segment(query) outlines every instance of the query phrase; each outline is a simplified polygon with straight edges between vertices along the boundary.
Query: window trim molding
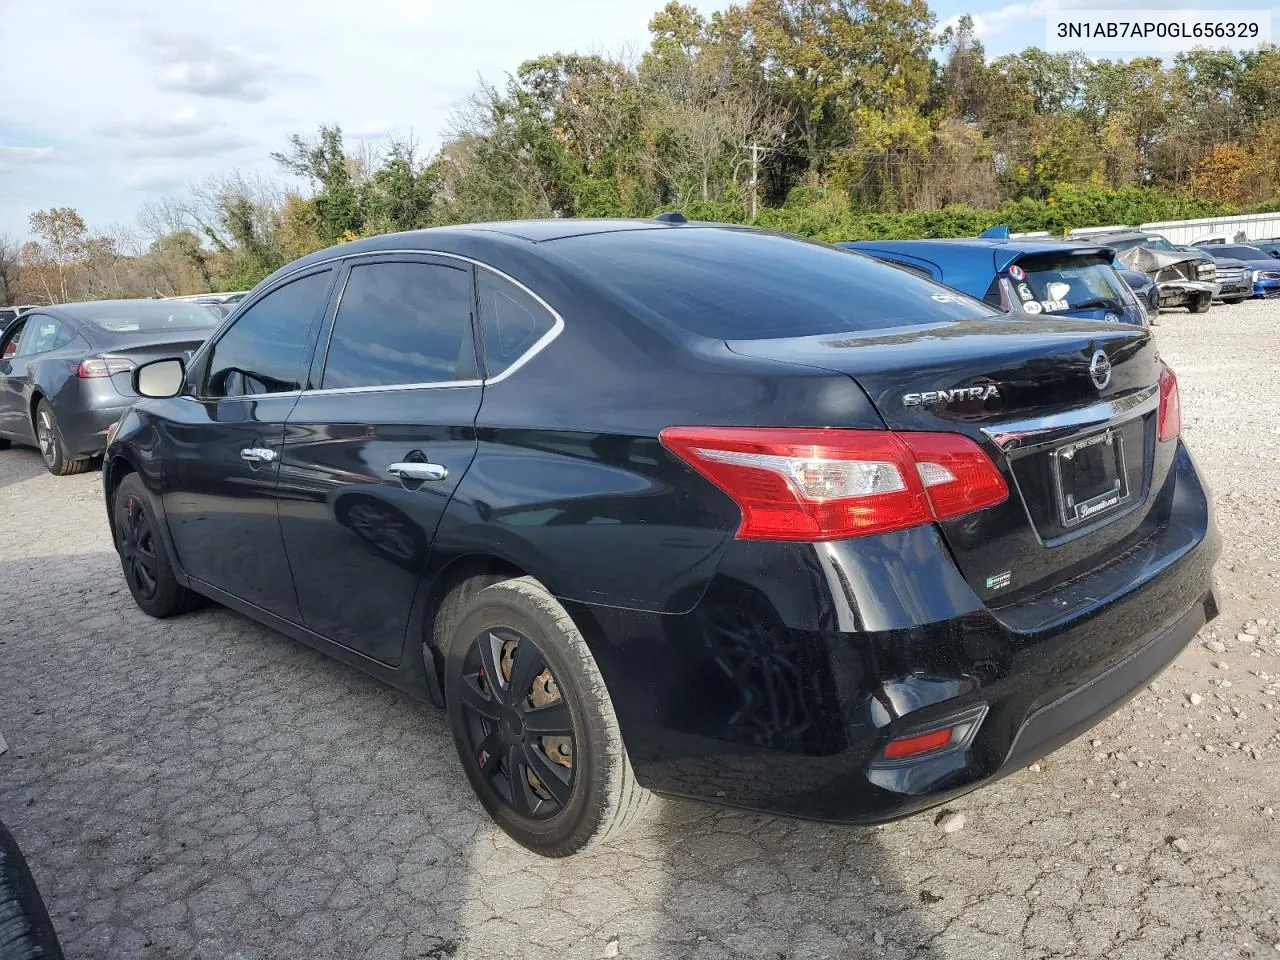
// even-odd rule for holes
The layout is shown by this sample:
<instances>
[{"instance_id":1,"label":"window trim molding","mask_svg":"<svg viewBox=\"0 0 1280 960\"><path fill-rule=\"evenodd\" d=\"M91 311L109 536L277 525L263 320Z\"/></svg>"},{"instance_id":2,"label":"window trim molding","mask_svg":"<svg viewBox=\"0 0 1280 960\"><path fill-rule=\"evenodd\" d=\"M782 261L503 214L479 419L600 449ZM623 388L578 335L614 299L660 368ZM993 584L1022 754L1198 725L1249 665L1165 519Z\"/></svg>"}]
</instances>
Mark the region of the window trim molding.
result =
<instances>
[{"instance_id":1,"label":"window trim molding","mask_svg":"<svg viewBox=\"0 0 1280 960\"><path fill-rule=\"evenodd\" d=\"M318 388L270 394L257 394L240 397L216 398L219 402L229 400L259 400L265 397L274 397L322 395L485 386L497 384L511 376L559 337L565 327L564 318L545 299L525 284L498 268L472 257L437 250L399 248L340 255L308 264L279 278L258 296L241 304L245 311L272 291L295 278L295 274L335 264L344 265L351 261L368 257L412 255L438 257L469 264L478 269L483 269L510 283L528 295L553 318L553 326L498 375L479 379L381 385L365 387ZM196 352L188 365L188 370L203 360L203 355L216 341L212 335ZM349 274L348 270L334 305L334 316L340 306ZM243 310L238 309L227 318L227 327L232 326Z\"/></svg>"}]
</instances>

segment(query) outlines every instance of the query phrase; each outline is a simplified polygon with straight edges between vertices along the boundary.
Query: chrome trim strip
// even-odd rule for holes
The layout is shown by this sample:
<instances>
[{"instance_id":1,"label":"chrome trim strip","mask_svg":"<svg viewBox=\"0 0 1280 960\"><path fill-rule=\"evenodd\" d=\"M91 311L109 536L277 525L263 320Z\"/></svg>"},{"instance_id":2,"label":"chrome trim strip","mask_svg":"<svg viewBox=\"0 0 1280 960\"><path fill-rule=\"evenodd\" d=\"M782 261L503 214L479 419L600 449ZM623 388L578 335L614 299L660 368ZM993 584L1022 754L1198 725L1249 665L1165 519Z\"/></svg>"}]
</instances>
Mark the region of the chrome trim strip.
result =
<instances>
[{"instance_id":1,"label":"chrome trim strip","mask_svg":"<svg viewBox=\"0 0 1280 960\"><path fill-rule=\"evenodd\" d=\"M398 391L424 390L429 389L482 386L485 382L481 380L455 380L435 382L379 385L354 387L309 389L301 392L304 396L353 394Z\"/></svg>"},{"instance_id":2,"label":"chrome trim strip","mask_svg":"<svg viewBox=\"0 0 1280 960\"><path fill-rule=\"evenodd\" d=\"M1006 454L1015 456L1066 440L1076 435L1137 418L1157 409L1159 402L1159 385L1155 384L1119 397L1089 406L1054 414L1018 420L981 428L984 435Z\"/></svg>"},{"instance_id":3,"label":"chrome trim strip","mask_svg":"<svg viewBox=\"0 0 1280 960\"><path fill-rule=\"evenodd\" d=\"M407 389L411 390L496 384L508 378L554 341L566 327L562 316L541 296L523 283L496 267L471 257L442 251L419 249L390 249L346 254L311 263L280 278L257 297L241 306L246 310L294 276L323 266L361 258L388 255L415 255L439 257L467 263L477 268L484 269L510 283L528 295L550 314L554 321L552 328L501 373L494 377L474 380L384 385L368 387L317 389L276 394L262 394L243 397L195 398L209 400L257 399L266 396L285 396L299 394L352 393ZM196 352L187 364L188 370L213 341L212 335ZM345 293L346 279L340 292L335 307L335 316ZM237 318L241 311L237 310L231 316ZM331 341L333 327L331 323L329 333ZM329 345L326 341L326 364ZM483 343L483 326L480 337Z\"/></svg>"}]
</instances>

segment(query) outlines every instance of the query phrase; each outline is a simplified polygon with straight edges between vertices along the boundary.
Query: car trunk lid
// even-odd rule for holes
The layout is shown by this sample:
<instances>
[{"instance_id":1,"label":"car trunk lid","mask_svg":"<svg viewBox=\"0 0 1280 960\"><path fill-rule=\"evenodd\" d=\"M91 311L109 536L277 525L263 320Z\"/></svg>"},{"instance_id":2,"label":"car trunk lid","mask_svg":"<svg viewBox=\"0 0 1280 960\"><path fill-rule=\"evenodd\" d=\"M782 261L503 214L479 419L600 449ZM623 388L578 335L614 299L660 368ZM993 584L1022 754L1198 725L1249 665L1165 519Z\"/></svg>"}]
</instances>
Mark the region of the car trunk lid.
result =
<instances>
[{"instance_id":1,"label":"car trunk lid","mask_svg":"<svg viewBox=\"0 0 1280 960\"><path fill-rule=\"evenodd\" d=\"M957 563L976 593L992 603L1033 591L1126 547L1149 517L1160 364L1155 345L1146 330L1130 326L1044 318L1035 320L975 320L845 335L727 342L735 353L809 365L847 374L861 385L890 429L963 433L980 444L1006 478L1011 496L1002 504L939 525Z\"/></svg>"},{"instance_id":2,"label":"car trunk lid","mask_svg":"<svg viewBox=\"0 0 1280 960\"><path fill-rule=\"evenodd\" d=\"M174 331L163 336L147 335L120 336L113 338L110 347L96 352L91 356L102 357L123 358L132 362L135 367L154 360L168 358L179 358L188 363L198 348L203 344L207 331ZM137 397L132 385L132 369L111 374L112 385L122 396Z\"/></svg>"}]
</instances>

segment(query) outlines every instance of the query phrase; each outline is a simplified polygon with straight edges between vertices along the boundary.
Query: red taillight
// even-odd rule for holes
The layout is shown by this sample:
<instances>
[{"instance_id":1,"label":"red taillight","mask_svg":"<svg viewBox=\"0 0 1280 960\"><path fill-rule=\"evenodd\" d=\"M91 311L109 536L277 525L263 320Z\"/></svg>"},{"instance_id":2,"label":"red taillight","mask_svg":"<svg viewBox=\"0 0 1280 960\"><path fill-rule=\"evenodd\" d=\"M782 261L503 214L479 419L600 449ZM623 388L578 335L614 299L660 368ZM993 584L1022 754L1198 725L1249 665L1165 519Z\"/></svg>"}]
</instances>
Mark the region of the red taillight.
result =
<instances>
[{"instance_id":1,"label":"red taillight","mask_svg":"<svg viewBox=\"0 0 1280 960\"><path fill-rule=\"evenodd\" d=\"M135 367L134 361L118 357L102 357L82 360L78 365L75 371L77 377L82 379L105 378L117 373L131 372Z\"/></svg>"},{"instance_id":2,"label":"red taillight","mask_svg":"<svg viewBox=\"0 0 1280 960\"><path fill-rule=\"evenodd\" d=\"M1181 428L1180 401L1176 375L1173 370L1166 365L1162 364L1159 383L1158 438L1161 443L1177 438Z\"/></svg>"},{"instance_id":3,"label":"red taillight","mask_svg":"<svg viewBox=\"0 0 1280 960\"><path fill-rule=\"evenodd\" d=\"M775 540L830 540L885 532L952 518L1002 502L1008 495L1007 485L991 461L976 443L962 435L946 433L897 433L874 430L799 428L669 427L659 435L664 446L727 493L742 510L738 539Z\"/></svg>"},{"instance_id":4,"label":"red taillight","mask_svg":"<svg viewBox=\"0 0 1280 960\"><path fill-rule=\"evenodd\" d=\"M919 735L893 739L885 746L883 754L886 759L901 759L932 751L947 746L952 742L953 734L953 728L948 727L943 729Z\"/></svg>"}]
</instances>

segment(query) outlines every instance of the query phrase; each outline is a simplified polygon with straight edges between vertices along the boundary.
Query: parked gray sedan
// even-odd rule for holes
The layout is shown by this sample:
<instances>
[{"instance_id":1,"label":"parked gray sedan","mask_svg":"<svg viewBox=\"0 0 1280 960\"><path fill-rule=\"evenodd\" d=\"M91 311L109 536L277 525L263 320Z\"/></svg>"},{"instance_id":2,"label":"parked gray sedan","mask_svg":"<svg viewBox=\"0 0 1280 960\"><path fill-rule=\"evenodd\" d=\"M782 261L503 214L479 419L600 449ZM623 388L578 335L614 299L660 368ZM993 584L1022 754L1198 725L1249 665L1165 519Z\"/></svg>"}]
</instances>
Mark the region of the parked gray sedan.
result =
<instances>
[{"instance_id":1,"label":"parked gray sedan","mask_svg":"<svg viewBox=\"0 0 1280 960\"><path fill-rule=\"evenodd\" d=\"M0 450L14 442L38 446L50 471L57 475L80 474L106 446L106 432L137 398L131 380L136 365L154 358L193 353L222 319L200 304L160 300L91 301L34 309L16 319L0 337Z\"/></svg>"}]
</instances>

